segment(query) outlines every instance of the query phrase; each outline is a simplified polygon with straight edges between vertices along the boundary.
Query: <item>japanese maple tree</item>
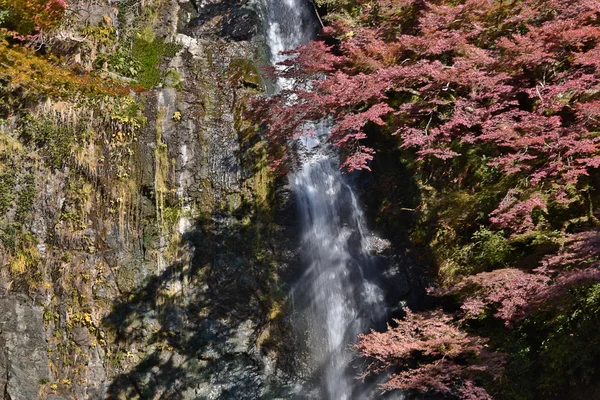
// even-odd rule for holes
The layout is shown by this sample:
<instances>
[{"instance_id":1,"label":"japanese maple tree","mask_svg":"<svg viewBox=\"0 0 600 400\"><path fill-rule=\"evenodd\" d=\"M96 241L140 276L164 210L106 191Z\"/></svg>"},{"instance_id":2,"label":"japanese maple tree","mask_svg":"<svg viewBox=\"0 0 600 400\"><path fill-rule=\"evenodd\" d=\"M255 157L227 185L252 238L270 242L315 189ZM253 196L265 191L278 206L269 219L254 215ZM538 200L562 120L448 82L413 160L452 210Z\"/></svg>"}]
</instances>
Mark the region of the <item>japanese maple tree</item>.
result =
<instances>
[{"instance_id":1,"label":"japanese maple tree","mask_svg":"<svg viewBox=\"0 0 600 400\"><path fill-rule=\"evenodd\" d=\"M338 40L335 48L319 40L298 48L279 75L297 79L298 86L255 102L254 111L266 125L268 137L272 145L289 148L290 140L307 133L306 122L325 119L332 121L330 141L344 154L343 168L347 170L368 169L376 150L365 144L367 125L378 125L401 138L400 146L416 153L421 160L436 159L440 162L460 156L469 147L486 145L489 153L488 165L516 178L517 185L492 216L498 227L523 231L532 224L528 216L537 207L544 209L548 201L568 202L567 186L573 185L592 168L600 166L600 139L596 133L600 125L600 69L597 62L600 46L597 5L594 1L566 0L508 2L488 0L467 0L456 4L442 1L397 0L393 1L357 1L362 6L354 25L339 19L324 30L323 35Z\"/></svg>"},{"instance_id":2,"label":"japanese maple tree","mask_svg":"<svg viewBox=\"0 0 600 400\"><path fill-rule=\"evenodd\" d=\"M456 394L465 399L480 400L491 399L490 395L475 382L483 376L498 378L501 374L502 354L489 352L485 347L485 340L468 334L453 323L451 317L440 311L414 313L405 308L406 315L403 319L393 321L398 325L382 333L374 331L366 335L359 335L359 341L354 346L357 351L369 361L361 376L365 377L372 374L378 374L392 369L388 380L382 386L383 390L402 389L414 389L439 393Z\"/></svg>"}]
</instances>

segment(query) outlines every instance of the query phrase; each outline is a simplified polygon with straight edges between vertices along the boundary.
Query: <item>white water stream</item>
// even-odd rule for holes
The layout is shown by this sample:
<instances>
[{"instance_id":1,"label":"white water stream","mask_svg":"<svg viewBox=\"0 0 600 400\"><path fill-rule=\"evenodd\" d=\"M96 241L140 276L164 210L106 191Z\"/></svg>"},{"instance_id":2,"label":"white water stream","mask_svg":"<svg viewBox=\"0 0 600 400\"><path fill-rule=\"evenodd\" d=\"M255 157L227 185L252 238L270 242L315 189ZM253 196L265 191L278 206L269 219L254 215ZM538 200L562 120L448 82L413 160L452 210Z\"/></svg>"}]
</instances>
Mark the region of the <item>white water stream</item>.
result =
<instances>
[{"instance_id":1,"label":"white water stream","mask_svg":"<svg viewBox=\"0 0 600 400\"><path fill-rule=\"evenodd\" d=\"M377 285L364 279L369 269L374 267L366 250L366 242L363 218L354 193L337 168L337 161L329 154L334 154L325 143L329 129L321 124L322 137L303 138L303 160L302 168L289 177L299 204L302 233L301 253L306 270L295 286L292 295L295 311L303 322L298 324L304 331L311 359L310 363L316 371L322 391L321 398L333 400L361 399L371 397L355 377L357 372L349 365L353 358L348 346L356 341L357 334L363 332L385 317L383 294ZM280 53L307 42L314 37L318 27L315 12L309 0L266 0L268 41L273 65L286 59ZM289 87L294 82L281 79L277 82L279 89Z\"/></svg>"}]
</instances>

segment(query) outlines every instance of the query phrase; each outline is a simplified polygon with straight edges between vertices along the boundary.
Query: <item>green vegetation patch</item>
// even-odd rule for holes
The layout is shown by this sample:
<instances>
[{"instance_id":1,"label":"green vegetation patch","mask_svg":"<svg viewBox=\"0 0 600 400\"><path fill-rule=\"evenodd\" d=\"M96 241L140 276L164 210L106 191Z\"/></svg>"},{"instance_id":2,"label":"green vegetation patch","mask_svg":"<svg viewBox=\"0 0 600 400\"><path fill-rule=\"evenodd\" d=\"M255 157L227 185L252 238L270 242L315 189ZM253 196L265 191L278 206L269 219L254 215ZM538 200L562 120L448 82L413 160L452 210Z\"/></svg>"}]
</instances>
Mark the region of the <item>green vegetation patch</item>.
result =
<instances>
[{"instance_id":1,"label":"green vegetation patch","mask_svg":"<svg viewBox=\"0 0 600 400\"><path fill-rule=\"evenodd\" d=\"M113 70L126 76L137 80L139 84L148 89L155 87L162 81L163 73L159 67L161 61L163 57L174 57L181 46L174 43L167 43L165 39L156 37L151 27L145 27L135 34L132 39L130 52L126 47L120 47L110 59L109 64Z\"/></svg>"},{"instance_id":2,"label":"green vegetation patch","mask_svg":"<svg viewBox=\"0 0 600 400\"><path fill-rule=\"evenodd\" d=\"M15 190L16 182L16 178L14 172L7 172L0 174L0 215L3 215L7 213L16 197Z\"/></svg>"},{"instance_id":3,"label":"green vegetation patch","mask_svg":"<svg viewBox=\"0 0 600 400\"><path fill-rule=\"evenodd\" d=\"M49 165L55 168L60 168L72 153L73 146L87 133L87 128L82 124L75 125L61 124L39 118L27 113L24 117L19 120L19 132L22 139L27 143L31 143L40 149L41 153L45 155Z\"/></svg>"}]
</instances>

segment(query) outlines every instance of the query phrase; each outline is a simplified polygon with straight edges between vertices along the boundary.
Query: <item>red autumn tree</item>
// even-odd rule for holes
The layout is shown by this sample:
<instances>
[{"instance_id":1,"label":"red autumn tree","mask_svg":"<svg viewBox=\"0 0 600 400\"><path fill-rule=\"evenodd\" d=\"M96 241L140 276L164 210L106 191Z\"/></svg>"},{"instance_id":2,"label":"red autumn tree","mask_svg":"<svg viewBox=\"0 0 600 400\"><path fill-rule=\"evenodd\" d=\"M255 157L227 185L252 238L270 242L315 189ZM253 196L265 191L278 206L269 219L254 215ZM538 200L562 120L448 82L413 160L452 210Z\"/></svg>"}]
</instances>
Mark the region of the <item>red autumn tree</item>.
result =
<instances>
[{"instance_id":1,"label":"red autumn tree","mask_svg":"<svg viewBox=\"0 0 600 400\"><path fill-rule=\"evenodd\" d=\"M539 268L529 272L513 268L500 269L468 276L458 283L444 289L431 290L430 293L439 296L456 295L462 299L462 318L466 319L477 318L487 311L492 310L494 316L504 321L505 325L510 326L535 312L560 305L561 300L574 288L600 282L600 236L597 230L568 235L563 248L557 253L544 257Z\"/></svg>"},{"instance_id":2,"label":"red autumn tree","mask_svg":"<svg viewBox=\"0 0 600 400\"><path fill-rule=\"evenodd\" d=\"M569 196L565 188L574 185L593 168L600 166L600 138L594 133L600 126L600 70L597 60L600 44L597 4L593 1L567 0L504 2L489 0L468 0L456 3L428 0L356 1L361 7L354 25L338 19L323 34L339 40L335 49L321 42L312 42L292 52L296 57L284 63L287 68L278 75L297 78L298 86L254 103L254 112L266 125L268 138L273 146L287 149L291 140L307 133L306 122L327 119L333 122L330 140L346 156L342 168L348 170L367 169L376 150L366 145L366 126L378 125L390 133L401 137L400 147L414 152L422 161L439 162L458 157L472 147L487 148L488 165L515 179L516 186L492 216L498 227L524 231L532 223L529 217L535 208L544 209L549 201L568 202Z\"/></svg>"},{"instance_id":3,"label":"red autumn tree","mask_svg":"<svg viewBox=\"0 0 600 400\"><path fill-rule=\"evenodd\" d=\"M510 1L482 0L355 0L342 17L331 17L321 40L297 48L277 76L294 78L297 85L271 97L257 98L251 111L263 123L275 158L289 162L295 138L309 133L312 122L326 120L331 124L330 142L341 151L344 170L369 169L379 150L371 135L395 137L399 152L417 160L415 170L431 177L426 191L449 186L448 176L477 194L482 183L472 171L452 173L457 164L492 171L499 186L486 199L486 225L509 243L546 230L555 230L560 238L548 255L527 263L502 260L500 270L491 265L476 266L477 274L459 277L450 286L435 292L438 296L451 296L461 303L461 309L453 318L438 312L410 314L395 328L362 336L356 350L371 361L365 374L391 373L384 389L409 388L458 394L464 398L486 396L477 386L476 368L486 369L485 352L480 351L481 340L465 331L473 321L502 319L508 331L517 331L527 318L546 313L553 320L532 323L534 334L541 342L556 321L575 321L582 326L597 320L582 304L597 298L586 292L600 280L598 260L600 252L592 199L581 201L582 193L592 194L593 175L600 166L600 6L596 0L532 0ZM526 343L523 353L530 352L533 365L544 365ZM467 163L470 154L477 154L484 167ZM563 342L577 341L576 331ZM559 314L568 305L573 315ZM459 232L468 239L474 232Z\"/></svg>"},{"instance_id":4,"label":"red autumn tree","mask_svg":"<svg viewBox=\"0 0 600 400\"><path fill-rule=\"evenodd\" d=\"M402 389L415 389L423 391L459 395L462 399L481 400L491 399L490 395L475 382L484 377L498 378L501 374L502 354L488 352L485 347L485 340L468 334L453 324L451 317L440 311L413 313L406 308L406 316L401 320L395 320L396 327L388 327L387 331L382 333L374 331L366 335L359 335L359 341L354 346L361 356L365 357L368 363L362 374L363 378L372 374L389 373L389 378L382 386L383 390Z\"/></svg>"}]
</instances>

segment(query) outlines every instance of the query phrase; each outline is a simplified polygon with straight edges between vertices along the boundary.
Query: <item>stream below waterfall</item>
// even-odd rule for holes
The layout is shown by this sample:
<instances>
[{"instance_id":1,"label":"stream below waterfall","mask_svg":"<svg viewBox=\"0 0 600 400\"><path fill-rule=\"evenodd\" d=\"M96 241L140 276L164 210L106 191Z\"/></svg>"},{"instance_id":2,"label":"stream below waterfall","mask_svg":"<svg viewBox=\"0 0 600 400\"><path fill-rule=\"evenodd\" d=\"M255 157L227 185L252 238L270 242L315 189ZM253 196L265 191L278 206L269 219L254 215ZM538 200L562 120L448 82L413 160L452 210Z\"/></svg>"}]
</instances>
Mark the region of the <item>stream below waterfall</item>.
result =
<instances>
[{"instance_id":1,"label":"stream below waterfall","mask_svg":"<svg viewBox=\"0 0 600 400\"><path fill-rule=\"evenodd\" d=\"M349 348L356 340L357 335L383 323L386 319L384 293L376 282L375 264L367 249L366 230L362 213L352 189L339 171L337 157L326 141L329 130L325 123L320 123L317 136L301 138L299 149L303 160L301 167L289 177L291 186L298 203L300 225L302 230L300 248L304 274L293 285L291 296L292 316L298 335L302 336L310 358L308 362L313 369L316 383L320 391L318 398L334 400L380 398L380 391L373 385L366 385L356 378L357 371L352 365L353 355ZM286 58L280 53L307 42L315 37L319 27L315 9L309 0L266 0L267 28L267 39L271 54L271 62L275 65ZM293 81L279 79L276 90L292 87Z\"/></svg>"}]
</instances>

